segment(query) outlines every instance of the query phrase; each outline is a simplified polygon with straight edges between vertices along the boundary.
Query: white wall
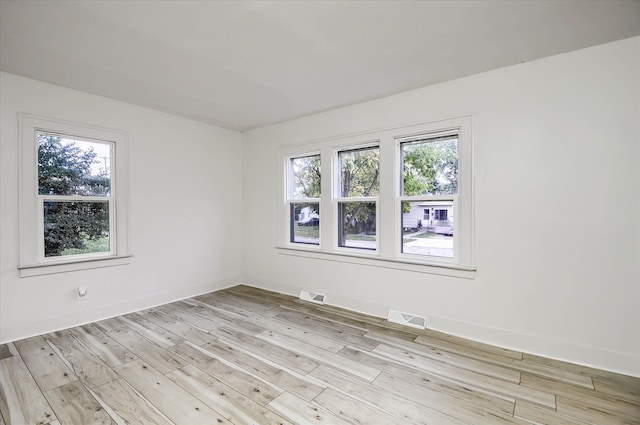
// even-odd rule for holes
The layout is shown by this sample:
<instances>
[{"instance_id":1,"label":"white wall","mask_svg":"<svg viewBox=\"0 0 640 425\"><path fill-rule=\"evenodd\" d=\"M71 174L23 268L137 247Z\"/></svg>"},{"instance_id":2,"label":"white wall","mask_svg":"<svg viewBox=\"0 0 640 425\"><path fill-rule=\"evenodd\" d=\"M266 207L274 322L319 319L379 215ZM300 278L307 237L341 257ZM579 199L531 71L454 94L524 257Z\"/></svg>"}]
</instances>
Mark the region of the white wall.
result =
<instances>
[{"instance_id":1,"label":"white wall","mask_svg":"<svg viewBox=\"0 0 640 425\"><path fill-rule=\"evenodd\" d=\"M0 322L0 343L112 316L239 283L241 273L242 228L239 215L242 201L242 134L124 103L8 74L0 75ZM122 130L129 132L131 251L133 256L130 265L27 278L18 278L17 140L18 112L22 112ZM87 300L77 301L75 294L81 284L88 288Z\"/></svg>"},{"instance_id":2,"label":"white wall","mask_svg":"<svg viewBox=\"0 0 640 425\"><path fill-rule=\"evenodd\" d=\"M258 211L262 221L245 229L243 273L246 283L296 295L301 288L326 293L329 303L384 316L389 308L426 313L430 327L494 344L640 376L640 125L640 37L514 66L244 133L244 221L252 224ZM473 280L281 255L274 249L277 239L275 226L263 223L276 223L277 166L276 153L279 146L381 128L461 116L470 113L474 116L475 176L475 256L478 270Z\"/></svg>"}]
</instances>

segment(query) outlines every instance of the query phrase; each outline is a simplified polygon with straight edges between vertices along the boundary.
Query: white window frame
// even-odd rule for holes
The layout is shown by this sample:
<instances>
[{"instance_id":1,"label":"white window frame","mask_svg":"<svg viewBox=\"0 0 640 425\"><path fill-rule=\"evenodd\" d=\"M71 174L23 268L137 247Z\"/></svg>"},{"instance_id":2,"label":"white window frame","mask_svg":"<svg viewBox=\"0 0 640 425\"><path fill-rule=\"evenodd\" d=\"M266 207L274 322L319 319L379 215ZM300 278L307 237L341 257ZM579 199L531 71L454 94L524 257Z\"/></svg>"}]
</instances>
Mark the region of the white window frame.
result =
<instances>
[{"instance_id":1,"label":"white window frame","mask_svg":"<svg viewBox=\"0 0 640 425\"><path fill-rule=\"evenodd\" d=\"M321 198L294 198L291 196L292 188L292 172L291 165L292 161L298 158L302 158L316 156L320 156L320 166L322 170L322 156L320 151L288 156L285 161L286 173L285 193L287 214L286 213L287 223L287 244L291 246L300 247L304 247L307 249L320 249L322 244L322 222L323 212L321 204ZM291 213L293 204L297 204L300 203L318 203L319 207L320 219L319 227L320 231L319 240L318 244L298 242L292 241L291 227L292 220Z\"/></svg>"},{"instance_id":2,"label":"white window frame","mask_svg":"<svg viewBox=\"0 0 640 425\"><path fill-rule=\"evenodd\" d=\"M128 137L126 132L21 113L19 117L19 222L20 254L19 266L20 276L24 277L127 264L130 256L129 239L128 186ZM111 197L44 195L38 194L38 133L52 134L73 139L110 144L111 152ZM45 201L105 201L109 202L110 252L64 256L44 257L44 227L43 206Z\"/></svg>"},{"instance_id":3,"label":"white window frame","mask_svg":"<svg viewBox=\"0 0 640 425\"><path fill-rule=\"evenodd\" d=\"M402 202L409 202L432 201L441 201L452 202L453 206L453 214L455 218L458 213L460 194L460 186L462 178L466 177L466 173L462 174L461 157L461 150L466 152L466 149L461 149L461 139L462 125L453 128L431 131L427 131L423 133L414 135L396 137L395 143L397 170L396 177L396 207L398 210L396 227L400 229L400 236L396 241L396 249L397 257L419 262L426 261L438 264L457 264L464 263L466 259L461 259L461 254L466 252L460 246L466 238L458 232L457 220L455 223L455 229L453 237L453 257L446 257L431 255L422 255L406 253L402 253ZM402 194L403 167L402 144L416 140L429 139L434 139L454 135L458 136L458 149L457 149L459 168L458 185L458 193L449 195L427 195L406 196ZM463 190L468 191L466 184L463 184ZM435 220L435 209L433 212L433 219Z\"/></svg>"},{"instance_id":4,"label":"white window frame","mask_svg":"<svg viewBox=\"0 0 640 425\"><path fill-rule=\"evenodd\" d=\"M472 116L463 116L454 118L359 133L281 147L278 152L279 182L280 180L278 217L279 225L276 247L280 254L427 273L473 279L475 275L474 252L474 217ZM423 200L426 196L408 197L400 196L400 186L402 175L401 165L400 142L414 136L438 135L448 133L458 133L458 194L439 197L453 200L455 223L453 258L405 254L401 253L402 243L402 221L401 200ZM377 251L338 247L338 183L339 167L337 152L356 149L376 145L380 150L379 175L380 191L376 201L376 227ZM312 152L320 152L323 166L320 208L322 212L321 245L311 248L288 242L288 221L289 217L287 200L288 180L286 169L289 158L305 156Z\"/></svg>"},{"instance_id":5,"label":"white window frame","mask_svg":"<svg viewBox=\"0 0 640 425\"><path fill-rule=\"evenodd\" d=\"M332 167L332 174L334 174L334 184L332 190L333 195L332 200L332 208L335 219L333 222L333 228L335 236L334 250L337 252L343 252L347 253L354 252L366 256L378 256L380 243L379 238L379 195L375 196L361 197L348 197L342 196L341 177L342 172L339 157L340 153L374 148L380 150L379 141L362 144L351 145L333 149L332 162L335 166ZM370 203L374 203L376 207L376 245L375 249L370 249L344 246L340 246L339 229L340 224L339 203L355 203L357 202ZM377 180L380 182L380 173Z\"/></svg>"}]
</instances>

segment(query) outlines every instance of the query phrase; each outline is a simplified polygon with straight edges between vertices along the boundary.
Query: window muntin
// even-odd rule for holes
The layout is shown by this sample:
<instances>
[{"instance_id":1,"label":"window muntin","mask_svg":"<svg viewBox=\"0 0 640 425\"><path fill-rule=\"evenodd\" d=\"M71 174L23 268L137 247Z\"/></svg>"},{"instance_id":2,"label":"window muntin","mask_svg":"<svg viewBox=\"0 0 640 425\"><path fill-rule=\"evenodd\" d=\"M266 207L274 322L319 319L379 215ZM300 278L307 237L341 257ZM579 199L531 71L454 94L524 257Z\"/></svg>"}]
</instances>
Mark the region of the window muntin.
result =
<instances>
[{"instance_id":1,"label":"window muntin","mask_svg":"<svg viewBox=\"0 0 640 425\"><path fill-rule=\"evenodd\" d=\"M429 134L399 141L401 177L400 182L400 201L402 241L400 247L401 253L428 257L454 258L454 202L458 192L458 134L434 135Z\"/></svg>"},{"instance_id":2,"label":"window muntin","mask_svg":"<svg viewBox=\"0 0 640 425\"><path fill-rule=\"evenodd\" d=\"M377 218L378 198L380 187L379 174L379 150L377 146L347 150L342 150L337 153L339 175L338 177L337 216L338 235L337 242L338 247L351 248L367 250L377 250Z\"/></svg>"},{"instance_id":3,"label":"window muntin","mask_svg":"<svg viewBox=\"0 0 640 425\"><path fill-rule=\"evenodd\" d=\"M289 178L288 188L289 220L289 242L295 244L320 245L320 208L321 186L321 158L319 154L289 158L288 170Z\"/></svg>"},{"instance_id":4,"label":"window muntin","mask_svg":"<svg viewBox=\"0 0 640 425\"><path fill-rule=\"evenodd\" d=\"M42 218L42 227L40 249L42 259L55 259L60 257L81 258L89 256L101 256L114 254L114 238L112 212L114 208L111 171L113 167L113 143L86 139L60 134L36 131L38 186L38 209Z\"/></svg>"}]
</instances>

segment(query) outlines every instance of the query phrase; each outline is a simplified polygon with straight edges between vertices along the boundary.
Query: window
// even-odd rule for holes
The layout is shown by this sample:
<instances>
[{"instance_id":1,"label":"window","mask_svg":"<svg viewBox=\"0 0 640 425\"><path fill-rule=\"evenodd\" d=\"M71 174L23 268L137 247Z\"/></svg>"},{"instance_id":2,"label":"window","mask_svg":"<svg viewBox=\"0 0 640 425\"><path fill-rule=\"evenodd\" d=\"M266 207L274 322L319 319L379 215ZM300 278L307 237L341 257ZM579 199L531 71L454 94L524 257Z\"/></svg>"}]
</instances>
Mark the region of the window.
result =
<instances>
[{"instance_id":1,"label":"window","mask_svg":"<svg viewBox=\"0 0 640 425\"><path fill-rule=\"evenodd\" d=\"M320 208L321 180L320 155L310 155L289 159L289 230L290 242L293 243L315 245L320 245Z\"/></svg>"},{"instance_id":2,"label":"window","mask_svg":"<svg viewBox=\"0 0 640 425\"><path fill-rule=\"evenodd\" d=\"M282 185L278 245L282 254L308 257L463 277L473 277L473 221L471 116L322 140L280 148L279 159ZM325 173L320 175L320 162L325 165ZM323 226L319 226L321 210Z\"/></svg>"},{"instance_id":3,"label":"window","mask_svg":"<svg viewBox=\"0 0 640 425\"><path fill-rule=\"evenodd\" d=\"M358 149L338 152L339 183L337 200L338 216L338 246L342 247L372 250L377 250L376 234L377 220L377 203L379 191L379 150L376 146Z\"/></svg>"},{"instance_id":4,"label":"window","mask_svg":"<svg viewBox=\"0 0 640 425\"><path fill-rule=\"evenodd\" d=\"M20 114L21 132L20 141L22 154L20 180L20 269L23 276L121 264L122 261L114 261L128 256L128 244L126 144L126 135L119 132Z\"/></svg>"},{"instance_id":5,"label":"window","mask_svg":"<svg viewBox=\"0 0 640 425\"><path fill-rule=\"evenodd\" d=\"M426 134L397 140L399 147L400 168L402 172L400 183L400 209L402 213L402 229L404 233L402 237L401 252L407 254L450 258L454 258L454 224L453 219L454 199L458 192L458 135L456 131L452 134L440 135ZM409 222L428 206L433 212L433 220L429 219L427 214L423 214L424 220L414 226L409 226Z\"/></svg>"}]
</instances>

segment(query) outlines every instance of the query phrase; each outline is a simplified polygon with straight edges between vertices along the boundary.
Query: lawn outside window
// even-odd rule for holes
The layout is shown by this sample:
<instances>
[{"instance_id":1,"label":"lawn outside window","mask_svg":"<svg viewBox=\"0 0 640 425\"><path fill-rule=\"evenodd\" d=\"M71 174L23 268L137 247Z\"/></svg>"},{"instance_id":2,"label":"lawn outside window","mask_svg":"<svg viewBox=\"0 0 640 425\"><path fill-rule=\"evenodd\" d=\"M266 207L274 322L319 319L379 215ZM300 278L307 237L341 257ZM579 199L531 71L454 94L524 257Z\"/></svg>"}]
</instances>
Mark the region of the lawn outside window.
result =
<instances>
[{"instance_id":1,"label":"lawn outside window","mask_svg":"<svg viewBox=\"0 0 640 425\"><path fill-rule=\"evenodd\" d=\"M282 254L468 278L474 278L475 268L473 258L473 187L471 116L314 141L307 144L283 146L278 156L282 172L279 177L284 182L279 213L279 240L277 247ZM325 173L316 175L313 195L299 196L304 191L298 185L299 161L311 159L325 165ZM315 243L316 234L309 236L309 230L296 231L300 222L315 212L318 221L321 210L323 226L317 230L318 243L309 247L309 240Z\"/></svg>"},{"instance_id":2,"label":"lawn outside window","mask_svg":"<svg viewBox=\"0 0 640 425\"><path fill-rule=\"evenodd\" d=\"M129 257L128 236L127 137L122 132L29 115L20 114L20 140L21 150L20 171L20 272L22 277L123 264L129 261L124 258Z\"/></svg>"}]
</instances>

